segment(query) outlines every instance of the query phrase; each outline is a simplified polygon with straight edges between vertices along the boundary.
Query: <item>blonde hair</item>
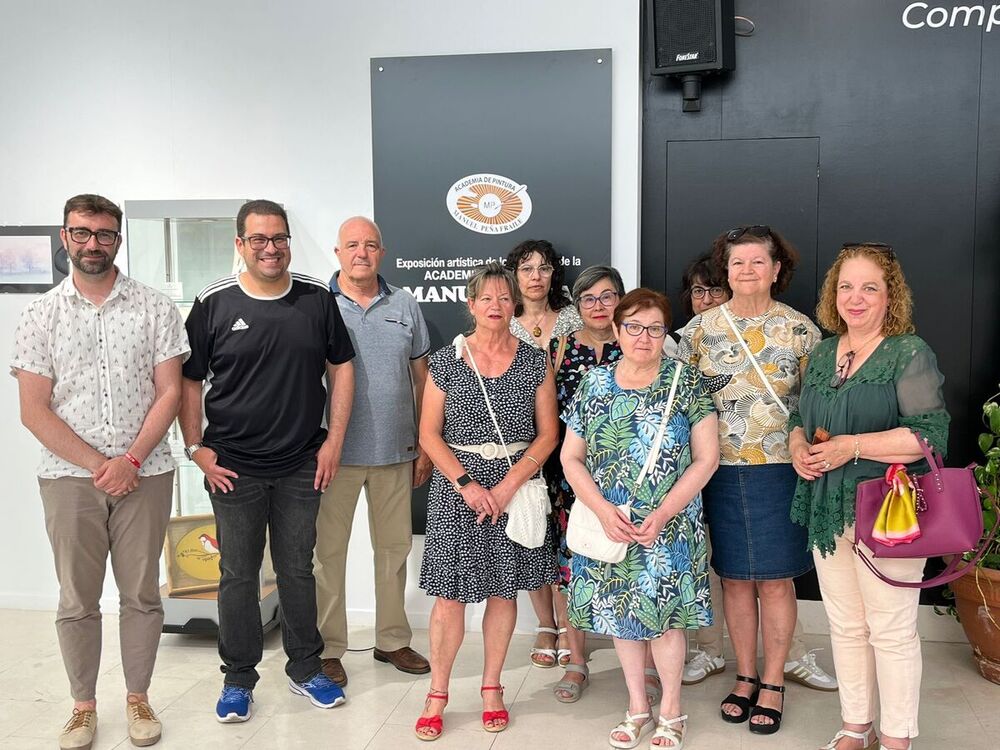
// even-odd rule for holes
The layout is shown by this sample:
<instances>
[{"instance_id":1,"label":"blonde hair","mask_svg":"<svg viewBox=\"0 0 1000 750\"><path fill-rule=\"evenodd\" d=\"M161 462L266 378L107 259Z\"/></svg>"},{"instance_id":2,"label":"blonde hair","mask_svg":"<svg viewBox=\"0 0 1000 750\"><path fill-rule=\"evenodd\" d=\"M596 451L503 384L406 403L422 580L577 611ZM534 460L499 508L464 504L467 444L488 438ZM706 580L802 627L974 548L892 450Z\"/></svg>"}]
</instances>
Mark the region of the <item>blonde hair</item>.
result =
<instances>
[{"instance_id":1,"label":"blonde hair","mask_svg":"<svg viewBox=\"0 0 1000 750\"><path fill-rule=\"evenodd\" d=\"M880 268L887 286L888 305L882 327L882 335L889 336L914 333L915 329L912 318L912 293L906 281L900 264L892 251L884 247L860 244L843 248L826 274L816 310L817 320L824 329L833 334L844 334L848 328L837 309L837 286L842 265L845 261L856 258L865 258Z\"/></svg>"}]
</instances>

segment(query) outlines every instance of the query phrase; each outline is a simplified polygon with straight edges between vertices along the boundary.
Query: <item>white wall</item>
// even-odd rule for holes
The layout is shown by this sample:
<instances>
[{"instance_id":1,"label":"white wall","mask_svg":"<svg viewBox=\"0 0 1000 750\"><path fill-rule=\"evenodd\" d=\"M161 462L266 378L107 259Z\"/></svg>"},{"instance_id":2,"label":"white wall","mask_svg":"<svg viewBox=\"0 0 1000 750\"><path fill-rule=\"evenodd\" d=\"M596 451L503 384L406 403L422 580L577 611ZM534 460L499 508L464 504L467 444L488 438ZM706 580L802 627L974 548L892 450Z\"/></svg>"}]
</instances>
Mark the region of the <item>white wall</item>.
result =
<instances>
[{"instance_id":1,"label":"white wall","mask_svg":"<svg viewBox=\"0 0 1000 750\"><path fill-rule=\"evenodd\" d=\"M349 215L373 213L369 79L370 57L611 47L613 51L613 184L612 257L629 286L638 279L640 113L639 68L639 3L602 0L507 0L501 3L437 0L294 1L234 0L155 2L95 0L83 4L25 3L5 6L0 48L0 224L58 224L64 199L79 192L98 192L115 200L270 197L288 206L295 243L294 269L326 278L333 266L332 246L338 222ZM37 443L19 424L15 380L0 380L0 435L4 484L3 517L8 536L0 547L0 607L54 608L58 596L33 472L37 459ZM352 549L348 605L360 623L373 608L371 563L365 514L359 511ZM9 354L17 315L29 297L0 294L0 353ZM425 623L429 602L415 587L421 539L415 540L408 604L416 626ZM106 587L106 602L117 601L112 584Z\"/></svg>"}]
</instances>

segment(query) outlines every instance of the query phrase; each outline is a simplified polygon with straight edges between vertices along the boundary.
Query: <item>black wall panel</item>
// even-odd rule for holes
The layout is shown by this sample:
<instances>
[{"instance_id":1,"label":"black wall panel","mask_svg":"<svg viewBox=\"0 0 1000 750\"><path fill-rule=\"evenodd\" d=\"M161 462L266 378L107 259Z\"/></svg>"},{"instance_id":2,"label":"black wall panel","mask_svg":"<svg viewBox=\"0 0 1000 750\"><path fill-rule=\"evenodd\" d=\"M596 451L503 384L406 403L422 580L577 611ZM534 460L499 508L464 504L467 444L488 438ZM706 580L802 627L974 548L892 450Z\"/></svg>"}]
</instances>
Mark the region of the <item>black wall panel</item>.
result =
<instances>
[{"instance_id":1,"label":"black wall panel","mask_svg":"<svg viewBox=\"0 0 1000 750\"><path fill-rule=\"evenodd\" d=\"M690 257L689 239L668 225L668 184L678 176L669 173L668 144L682 140L816 138L821 142L814 289L844 241L881 240L896 245L915 296L917 331L933 346L946 378L946 396L953 418L951 456L960 461L975 459L978 406L1000 381L1000 323L997 296L1000 271L1000 28L987 33L981 26L906 29L901 18L908 1L737 0L736 13L755 22L753 36L737 38L737 71L724 78L706 78L701 113L682 113L679 83L651 76L648 38L644 38L644 86L641 281L666 291L677 301L682 260ZM728 212L720 205L717 232L726 229ZM776 162L761 177L761 185L784 167ZM800 307L810 314L815 301Z\"/></svg>"}]
</instances>

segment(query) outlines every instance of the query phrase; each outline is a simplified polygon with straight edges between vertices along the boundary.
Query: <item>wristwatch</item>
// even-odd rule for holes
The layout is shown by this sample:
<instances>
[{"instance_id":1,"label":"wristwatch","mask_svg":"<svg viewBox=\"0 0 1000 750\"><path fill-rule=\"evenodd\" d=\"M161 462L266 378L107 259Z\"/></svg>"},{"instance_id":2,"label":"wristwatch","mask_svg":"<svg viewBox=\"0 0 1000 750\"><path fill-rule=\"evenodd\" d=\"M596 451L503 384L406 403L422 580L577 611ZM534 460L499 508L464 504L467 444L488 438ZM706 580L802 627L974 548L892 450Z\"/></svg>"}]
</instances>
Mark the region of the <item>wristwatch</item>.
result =
<instances>
[{"instance_id":1,"label":"wristwatch","mask_svg":"<svg viewBox=\"0 0 1000 750\"><path fill-rule=\"evenodd\" d=\"M184 453L188 460L193 460L193 454L198 450L204 447L201 442L197 442L184 447Z\"/></svg>"},{"instance_id":2,"label":"wristwatch","mask_svg":"<svg viewBox=\"0 0 1000 750\"><path fill-rule=\"evenodd\" d=\"M453 485L455 491L461 493L462 488L463 489L474 481L467 473L464 473L458 477L457 477Z\"/></svg>"}]
</instances>

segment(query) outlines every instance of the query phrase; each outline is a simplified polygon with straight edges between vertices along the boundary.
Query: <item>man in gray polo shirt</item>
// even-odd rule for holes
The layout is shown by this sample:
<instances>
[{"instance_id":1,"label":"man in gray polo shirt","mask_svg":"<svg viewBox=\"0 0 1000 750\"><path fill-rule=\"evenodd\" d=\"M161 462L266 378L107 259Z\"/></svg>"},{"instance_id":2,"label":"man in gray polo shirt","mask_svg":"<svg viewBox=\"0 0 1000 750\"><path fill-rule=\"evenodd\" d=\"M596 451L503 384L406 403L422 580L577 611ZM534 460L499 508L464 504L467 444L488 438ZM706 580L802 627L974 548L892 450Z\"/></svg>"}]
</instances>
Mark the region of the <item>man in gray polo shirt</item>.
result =
<instances>
[{"instance_id":1,"label":"man in gray polo shirt","mask_svg":"<svg viewBox=\"0 0 1000 750\"><path fill-rule=\"evenodd\" d=\"M430 672L428 660L410 648L411 632L404 608L406 563L411 547L411 490L428 479L432 463L420 454L417 443L416 421L426 376L429 334L418 304L410 293L386 283L377 271L385 253L378 225L365 217L353 217L341 225L335 250L341 269L332 276L329 287L335 295L356 352L354 402L344 441L340 470L323 495L317 525L316 568L319 628L324 641L323 669L329 678L343 687L348 679L340 659L347 649L348 635L345 601L346 558L354 514L361 488L365 488L375 565L376 635L374 658L412 675Z\"/></svg>"}]
</instances>

